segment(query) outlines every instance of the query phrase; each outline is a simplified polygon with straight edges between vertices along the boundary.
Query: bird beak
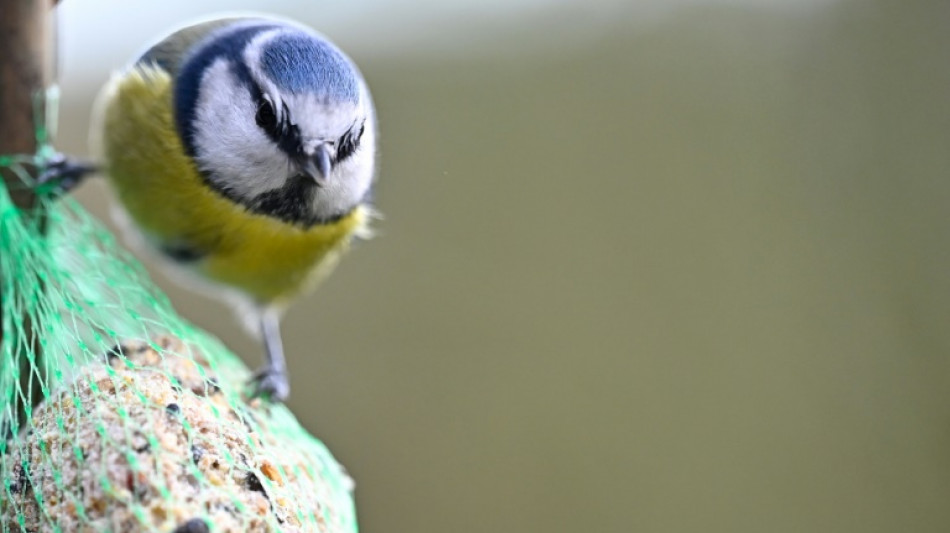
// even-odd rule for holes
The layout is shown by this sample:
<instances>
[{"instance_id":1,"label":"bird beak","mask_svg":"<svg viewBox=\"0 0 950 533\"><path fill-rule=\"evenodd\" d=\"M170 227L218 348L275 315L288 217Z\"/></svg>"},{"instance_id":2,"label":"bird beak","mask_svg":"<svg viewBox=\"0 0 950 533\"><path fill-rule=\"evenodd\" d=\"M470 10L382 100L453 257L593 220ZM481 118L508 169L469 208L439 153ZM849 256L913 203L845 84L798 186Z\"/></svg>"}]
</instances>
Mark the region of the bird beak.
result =
<instances>
[{"instance_id":1,"label":"bird beak","mask_svg":"<svg viewBox=\"0 0 950 533\"><path fill-rule=\"evenodd\" d=\"M330 153L326 145L320 143L314 150L313 154L306 156L300 163L300 170L314 180L318 186L324 186L329 178L332 166Z\"/></svg>"}]
</instances>

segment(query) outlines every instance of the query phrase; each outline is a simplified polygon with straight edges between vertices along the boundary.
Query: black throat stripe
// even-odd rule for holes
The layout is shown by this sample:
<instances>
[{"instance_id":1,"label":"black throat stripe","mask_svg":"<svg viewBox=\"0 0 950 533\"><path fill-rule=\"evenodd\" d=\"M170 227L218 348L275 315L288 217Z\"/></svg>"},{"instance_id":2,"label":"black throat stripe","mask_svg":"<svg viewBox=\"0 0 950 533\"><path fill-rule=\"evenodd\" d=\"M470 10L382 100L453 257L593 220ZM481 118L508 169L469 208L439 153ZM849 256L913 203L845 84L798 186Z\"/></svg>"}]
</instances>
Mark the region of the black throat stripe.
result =
<instances>
[{"instance_id":1,"label":"black throat stripe","mask_svg":"<svg viewBox=\"0 0 950 533\"><path fill-rule=\"evenodd\" d=\"M258 195L247 201L239 201L253 212L274 217L291 224L308 228L316 225L334 223L351 213L353 209L326 217L317 217L313 211L313 200L319 188L311 178L299 175L288 179L284 186Z\"/></svg>"}]
</instances>

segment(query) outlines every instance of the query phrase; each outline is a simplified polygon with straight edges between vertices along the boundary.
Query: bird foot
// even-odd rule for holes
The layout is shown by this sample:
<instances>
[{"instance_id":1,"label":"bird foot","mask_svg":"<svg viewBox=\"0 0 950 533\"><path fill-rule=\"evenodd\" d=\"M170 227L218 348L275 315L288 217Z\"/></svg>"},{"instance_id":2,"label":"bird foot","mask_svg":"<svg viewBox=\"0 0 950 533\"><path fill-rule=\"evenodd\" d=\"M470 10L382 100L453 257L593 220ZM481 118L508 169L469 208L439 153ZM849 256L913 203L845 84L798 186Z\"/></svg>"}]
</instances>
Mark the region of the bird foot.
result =
<instances>
[{"instance_id":1,"label":"bird foot","mask_svg":"<svg viewBox=\"0 0 950 533\"><path fill-rule=\"evenodd\" d=\"M36 189L51 191L54 195L59 196L66 194L80 184L87 175L95 171L96 167L90 164L66 157L58 153L53 159L48 162L37 178L36 183Z\"/></svg>"},{"instance_id":2,"label":"bird foot","mask_svg":"<svg viewBox=\"0 0 950 533\"><path fill-rule=\"evenodd\" d=\"M278 403L284 402L289 396L290 388L289 379L284 371L269 366L265 366L255 371L249 382L252 389L251 394L251 398L263 398Z\"/></svg>"}]
</instances>

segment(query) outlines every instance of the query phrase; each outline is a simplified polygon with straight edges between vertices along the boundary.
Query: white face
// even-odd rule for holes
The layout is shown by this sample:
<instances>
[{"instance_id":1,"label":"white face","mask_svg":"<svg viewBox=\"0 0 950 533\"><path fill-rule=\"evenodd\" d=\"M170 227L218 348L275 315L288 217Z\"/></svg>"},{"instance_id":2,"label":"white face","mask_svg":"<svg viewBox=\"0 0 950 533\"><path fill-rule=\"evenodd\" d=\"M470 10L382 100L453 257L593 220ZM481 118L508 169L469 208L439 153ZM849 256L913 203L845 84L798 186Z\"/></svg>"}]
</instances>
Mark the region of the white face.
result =
<instances>
[{"instance_id":1,"label":"white face","mask_svg":"<svg viewBox=\"0 0 950 533\"><path fill-rule=\"evenodd\" d=\"M195 162L212 183L228 196L249 204L258 196L282 188L302 175L299 158L277 143L256 121L260 102L247 80L240 77L237 69L226 58L218 57L204 70L199 88L193 124ZM316 145L323 144L335 162L341 138L354 128L357 133L362 125L363 133L354 152L343 160L334 163L322 186L316 188L310 201L313 217L324 220L346 213L362 201L370 188L374 173L376 124L370 96L363 81L359 80L359 97L357 101L336 100L310 92L282 91L267 76L261 65L261 50L270 40L287 30L275 29L257 35L245 49L243 59L251 78L260 90L261 96L269 100L278 118L296 127L294 148L302 154L311 153Z\"/></svg>"}]
</instances>

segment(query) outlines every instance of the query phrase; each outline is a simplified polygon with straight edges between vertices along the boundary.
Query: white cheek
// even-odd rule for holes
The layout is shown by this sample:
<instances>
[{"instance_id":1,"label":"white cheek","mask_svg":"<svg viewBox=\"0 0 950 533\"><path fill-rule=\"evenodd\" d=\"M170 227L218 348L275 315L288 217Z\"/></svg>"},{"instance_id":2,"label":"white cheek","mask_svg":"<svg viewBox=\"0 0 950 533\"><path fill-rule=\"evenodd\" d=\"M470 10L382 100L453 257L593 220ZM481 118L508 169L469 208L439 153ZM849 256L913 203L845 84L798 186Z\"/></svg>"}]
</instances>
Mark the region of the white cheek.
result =
<instances>
[{"instance_id":1,"label":"white cheek","mask_svg":"<svg viewBox=\"0 0 950 533\"><path fill-rule=\"evenodd\" d=\"M205 71L197 103L195 141L196 160L199 167L217 185L244 198L250 198L282 185L291 171L287 156L268 138L255 122L256 106L247 90L231 72L226 61L218 60Z\"/></svg>"}]
</instances>

